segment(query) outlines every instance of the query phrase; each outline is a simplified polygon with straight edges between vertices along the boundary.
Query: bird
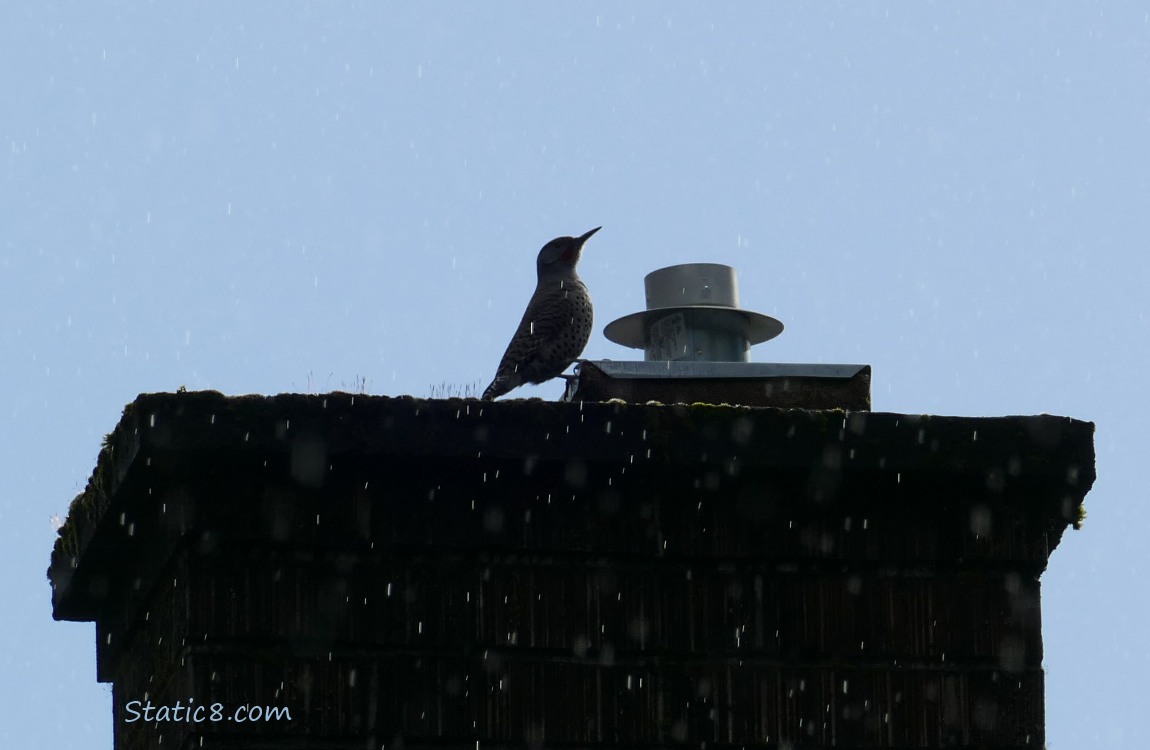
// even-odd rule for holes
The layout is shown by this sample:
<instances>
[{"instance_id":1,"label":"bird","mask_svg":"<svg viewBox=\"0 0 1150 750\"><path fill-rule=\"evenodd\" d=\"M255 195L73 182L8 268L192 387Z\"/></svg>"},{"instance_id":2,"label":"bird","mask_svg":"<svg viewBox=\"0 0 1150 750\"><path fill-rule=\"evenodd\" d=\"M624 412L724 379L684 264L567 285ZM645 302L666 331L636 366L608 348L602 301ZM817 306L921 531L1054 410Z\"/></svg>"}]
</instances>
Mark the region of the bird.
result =
<instances>
[{"instance_id":1,"label":"bird","mask_svg":"<svg viewBox=\"0 0 1150 750\"><path fill-rule=\"evenodd\" d=\"M538 384L561 375L566 368L580 356L589 339L593 322L592 304L587 288L577 274L576 269L584 243L602 227L597 227L577 237L558 237L545 244L537 255L537 285L523 316L498 366L493 381L483 392L481 400L493 400L526 383Z\"/></svg>"}]
</instances>

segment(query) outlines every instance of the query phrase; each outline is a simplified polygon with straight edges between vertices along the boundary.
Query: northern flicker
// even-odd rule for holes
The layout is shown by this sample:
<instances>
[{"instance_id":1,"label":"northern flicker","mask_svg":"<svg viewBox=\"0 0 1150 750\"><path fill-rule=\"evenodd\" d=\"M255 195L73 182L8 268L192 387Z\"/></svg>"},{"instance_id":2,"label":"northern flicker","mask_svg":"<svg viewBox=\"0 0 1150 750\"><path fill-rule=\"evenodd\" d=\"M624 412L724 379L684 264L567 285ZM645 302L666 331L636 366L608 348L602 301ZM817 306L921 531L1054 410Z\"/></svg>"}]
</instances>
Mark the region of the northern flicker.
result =
<instances>
[{"instance_id":1,"label":"northern flicker","mask_svg":"<svg viewBox=\"0 0 1150 750\"><path fill-rule=\"evenodd\" d=\"M587 289L576 273L576 267L584 243L602 227L598 227L578 237L559 237L545 244L537 256L537 285L522 319L499 364L494 379L481 396L483 400L492 400L525 383L537 384L558 376L581 354L589 338L593 321L592 305Z\"/></svg>"}]
</instances>

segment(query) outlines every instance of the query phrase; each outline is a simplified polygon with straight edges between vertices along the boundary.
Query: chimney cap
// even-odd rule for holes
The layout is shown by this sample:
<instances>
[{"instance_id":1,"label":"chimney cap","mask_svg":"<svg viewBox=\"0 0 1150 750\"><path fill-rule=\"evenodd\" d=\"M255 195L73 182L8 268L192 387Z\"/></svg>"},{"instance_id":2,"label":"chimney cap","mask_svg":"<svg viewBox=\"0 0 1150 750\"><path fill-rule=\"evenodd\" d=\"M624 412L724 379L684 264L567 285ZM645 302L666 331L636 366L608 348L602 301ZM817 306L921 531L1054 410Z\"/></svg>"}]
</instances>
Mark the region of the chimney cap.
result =
<instances>
[{"instance_id":1,"label":"chimney cap","mask_svg":"<svg viewBox=\"0 0 1150 750\"><path fill-rule=\"evenodd\" d=\"M651 324L670 314L691 310L726 311L745 318L747 322L746 336L748 345L758 344L778 336L784 327L781 321L760 313L739 308L736 271L733 267L712 263L697 263L669 266L650 273L644 278L647 309L615 320L605 327L604 334L611 341L631 348L642 349L647 347Z\"/></svg>"}]
</instances>

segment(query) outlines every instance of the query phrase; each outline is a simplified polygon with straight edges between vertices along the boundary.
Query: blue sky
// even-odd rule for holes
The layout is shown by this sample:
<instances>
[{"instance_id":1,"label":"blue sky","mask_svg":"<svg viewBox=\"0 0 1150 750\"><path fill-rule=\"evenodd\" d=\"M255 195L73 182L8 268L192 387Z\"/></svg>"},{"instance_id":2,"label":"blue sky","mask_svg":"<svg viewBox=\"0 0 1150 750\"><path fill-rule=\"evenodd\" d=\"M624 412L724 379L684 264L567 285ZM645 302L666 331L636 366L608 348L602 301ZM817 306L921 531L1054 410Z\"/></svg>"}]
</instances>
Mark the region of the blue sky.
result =
<instances>
[{"instance_id":1,"label":"blue sky","mask_svg":"<svg viewBox=\"0 0 1150 750\"><path fill-rule=\"evenodd\" d=\"M51 521L84 486L104 435L138 392L210 388L230 394L341 390L426 396L437 385L483 389L534 286L534 253L551 237L605 227L587 246L580 268L597 306L588 358L641 358L602 337L603 324L643 307L643 275L680 262L720 262L738 268L743 305L781 318L788 330L751 352L754 361L871 363L875 410L977 416L1050 412L1097 422L1098 475L1084 531L1067 533L1042 580L1049 748L1126 748L1150 743L1144 723L1146 511L1140 387L1147 371L1150 208L1150 17L1132 3L787 3L728 5L692 3L470 4L394 7L373 3L109 3L9 4L0 15L0 416L0 530L6 615L0 627L0 738L5 746L110 747L111 692L94 680L94 626L52 622L45 570L54 533ZM555 399L558 382L518 392Z\"/></svg>"}]
</instances>

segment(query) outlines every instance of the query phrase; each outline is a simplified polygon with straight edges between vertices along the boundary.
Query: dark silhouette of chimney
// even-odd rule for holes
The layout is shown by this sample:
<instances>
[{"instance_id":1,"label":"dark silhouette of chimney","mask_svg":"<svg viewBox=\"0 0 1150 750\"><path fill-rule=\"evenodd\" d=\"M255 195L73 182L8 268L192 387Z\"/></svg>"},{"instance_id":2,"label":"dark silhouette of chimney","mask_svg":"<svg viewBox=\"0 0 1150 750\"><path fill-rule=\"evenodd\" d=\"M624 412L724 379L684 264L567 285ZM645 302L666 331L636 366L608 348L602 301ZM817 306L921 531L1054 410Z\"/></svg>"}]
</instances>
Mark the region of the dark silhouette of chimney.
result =
<instances>
[{"instance_id":1,"label":"dark silhouette of chimney","mask_svg":"<svg viewBox=\"0 0 1150 750\"><path fill-rule=\"evenodd\" d=\"M1094 480L1093 424L1055 416L972 418L873 413L863 410L776 408L664 403L425 400L345 394L229 398L214 392L142 395L126 408L59 535L49 568L56 619L96 622L98 679L113 684L116 748L592 748L1042 748L1045 739L1039 577ZM826 404L815 377L809 403Z\"/></svg>"}]
</instances>

